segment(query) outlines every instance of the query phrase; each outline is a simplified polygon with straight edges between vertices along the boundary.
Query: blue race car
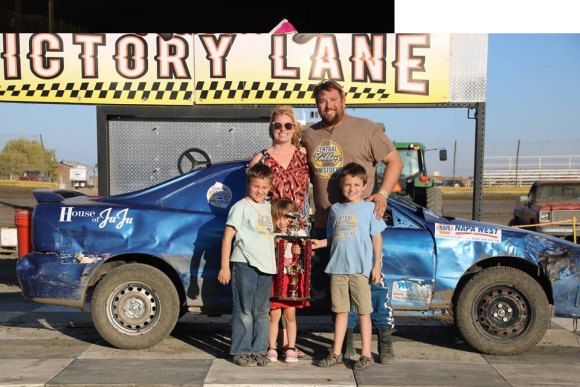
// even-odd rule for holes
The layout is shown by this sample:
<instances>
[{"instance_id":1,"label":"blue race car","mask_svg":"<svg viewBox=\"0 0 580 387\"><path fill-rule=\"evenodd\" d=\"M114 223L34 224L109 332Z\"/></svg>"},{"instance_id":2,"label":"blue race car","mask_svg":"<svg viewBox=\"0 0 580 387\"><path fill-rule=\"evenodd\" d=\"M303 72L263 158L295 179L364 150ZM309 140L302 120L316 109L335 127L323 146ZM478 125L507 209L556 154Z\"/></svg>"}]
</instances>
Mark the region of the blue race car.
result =
<instances>
[{"instance_id":1,"label":"blue race car","mask_svg":"<svg viewBox=\"0 0 580 387\"><path fill-rule=\"evenodd\" d=\"M127 349L147 348L159 342L171 333L179 317L187 311L216 315L231 313L231 287L218 284L221 239L229 207L245 195L245 161L216 164L189 172L157 185L135 192L105 197L89 197L73 190L36 190L34 194L38 202L32 216L32 251L17 262L17 273L23 296L36 302L70 306L90 311L96 329L105 340L114 346ZM487 354L512 355L529 350L542 338L549 325L553 310L559 316L580 316L580 247L567 241L537 233L498 225L439 216L396 195L391 195L385 217L388 227L383 233L383 271L390 289L396 316L415 316L454 322L464 339L477 350ZM312 264L312 307L304 309L304 313L329 313L329 304L323 271L325 264L314 256Z\"/></svg>"}]
</instances>

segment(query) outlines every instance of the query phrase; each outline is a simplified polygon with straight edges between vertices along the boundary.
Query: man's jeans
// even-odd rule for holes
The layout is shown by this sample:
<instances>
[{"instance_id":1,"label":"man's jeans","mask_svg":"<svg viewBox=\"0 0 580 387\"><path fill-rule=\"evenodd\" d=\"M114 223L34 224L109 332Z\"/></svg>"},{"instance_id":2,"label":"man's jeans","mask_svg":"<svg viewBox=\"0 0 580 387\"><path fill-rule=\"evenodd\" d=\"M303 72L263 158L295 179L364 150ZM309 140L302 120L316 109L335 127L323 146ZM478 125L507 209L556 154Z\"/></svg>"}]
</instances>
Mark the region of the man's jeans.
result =
<instances>
[{"instance_id":1,"label":"man's jeans","mask_svg":"<svg viewBox=\"0 0 580 387\"><path fill-rule=\"evenodd\" d=\"M383 277L378 284L371 284L371 301L373 310L370 315L372 324L375 328L386 329L393 329L395 325L390 299L388 292L388 287L385 283L385 279ZM357 313L351 310L349 313L348 324L348 328L354 328L358 322L358 317Z\"/></svg>"},{"instance_id":2,"label":"man's jeans","mask_svg":"<svg viewBox=\"0 0 580 387\"><path fill-rule=\"evenodd\" d=\"M272 275L260 272L246 263L234 262L232 266L232 277L231 281L233 302L232 323L232 335L230 355L248 354L265 354L268 349L270 296L272 285Z\"/></svg>"}]
</instances>

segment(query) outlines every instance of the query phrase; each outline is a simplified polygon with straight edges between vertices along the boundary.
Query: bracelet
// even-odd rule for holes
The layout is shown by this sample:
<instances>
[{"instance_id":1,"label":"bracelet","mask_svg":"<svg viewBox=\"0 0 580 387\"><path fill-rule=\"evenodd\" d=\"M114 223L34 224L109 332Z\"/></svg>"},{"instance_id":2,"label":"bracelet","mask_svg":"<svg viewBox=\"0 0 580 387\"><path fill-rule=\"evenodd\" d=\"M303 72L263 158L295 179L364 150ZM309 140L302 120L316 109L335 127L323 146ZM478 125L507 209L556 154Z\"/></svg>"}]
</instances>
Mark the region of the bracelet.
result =
<instances>
[{"instance_id":1,"label":"bracelet","mask_svg":"<svg viewBox=\"0 0 580 387\"><path fill-rule=\"evenodd\" d=\"M387 199L389 195L385 190L381 189L377 192L386 198Z\"/></svg>"}]
</instances>

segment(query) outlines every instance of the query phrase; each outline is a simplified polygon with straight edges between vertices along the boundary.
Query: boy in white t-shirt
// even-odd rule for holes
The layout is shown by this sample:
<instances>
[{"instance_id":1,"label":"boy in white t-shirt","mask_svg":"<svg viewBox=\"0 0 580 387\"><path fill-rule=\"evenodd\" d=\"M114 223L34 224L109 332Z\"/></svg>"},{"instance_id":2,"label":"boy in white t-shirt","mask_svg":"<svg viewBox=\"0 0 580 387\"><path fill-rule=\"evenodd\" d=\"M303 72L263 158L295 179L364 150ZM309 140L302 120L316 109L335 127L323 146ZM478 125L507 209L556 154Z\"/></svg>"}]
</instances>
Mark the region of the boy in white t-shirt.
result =
<instances>
[{"instance_id":1,"label":"boy in white t-shirt","mask_svg":"<svg viewBox=\"0 0 580 387\"><path fill-rule=\"evenodd\" d=\"M264 366L271 362L266 356L268 346L270 298L272 283L272 275L276 273L273 227L270 203L265 200L269 193L272 180L272 172L268 166L258 163L247 170L247 196L234 204L229 212L222 240L221 255L221 268L217 278L220 283L227 286L231 279L233 306L232 317L232 336L230 353L233 357L234 363L240 366Z\"/></svg>"}]
</instances>

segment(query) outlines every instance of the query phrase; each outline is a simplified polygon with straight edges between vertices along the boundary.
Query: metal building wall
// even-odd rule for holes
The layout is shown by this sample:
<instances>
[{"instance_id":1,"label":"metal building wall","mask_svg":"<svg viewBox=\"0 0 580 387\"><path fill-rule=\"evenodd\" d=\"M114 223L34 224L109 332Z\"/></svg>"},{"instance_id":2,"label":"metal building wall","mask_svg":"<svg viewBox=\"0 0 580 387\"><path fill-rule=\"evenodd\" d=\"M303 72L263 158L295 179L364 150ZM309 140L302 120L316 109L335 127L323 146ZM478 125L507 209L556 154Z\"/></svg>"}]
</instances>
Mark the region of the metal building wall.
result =
<instances>
[{"instance_id":1,"label":"metal building wall","mask_svg":"<svg viewBox=\"0 0 580 387\"><path fill-rule=\"evenodd\" d=\"M209 154L212 163L234 160L249 160L253 153L268 146L272 142L267 133L270 108L255 108L249 107L233 108L197 107L189 108L152 108L107 106L98 108L99 176L99 194L105 195L124 193L148 187L165 181L179 174L177 164L179 156L190 148L199 148Z\"/></svg>"}]
</instances>

